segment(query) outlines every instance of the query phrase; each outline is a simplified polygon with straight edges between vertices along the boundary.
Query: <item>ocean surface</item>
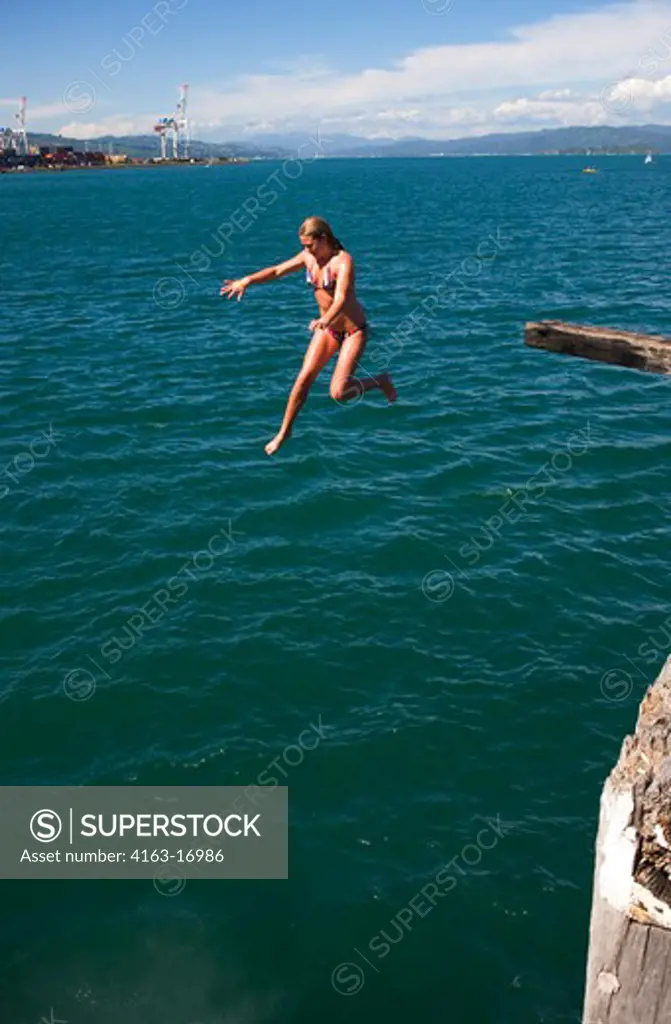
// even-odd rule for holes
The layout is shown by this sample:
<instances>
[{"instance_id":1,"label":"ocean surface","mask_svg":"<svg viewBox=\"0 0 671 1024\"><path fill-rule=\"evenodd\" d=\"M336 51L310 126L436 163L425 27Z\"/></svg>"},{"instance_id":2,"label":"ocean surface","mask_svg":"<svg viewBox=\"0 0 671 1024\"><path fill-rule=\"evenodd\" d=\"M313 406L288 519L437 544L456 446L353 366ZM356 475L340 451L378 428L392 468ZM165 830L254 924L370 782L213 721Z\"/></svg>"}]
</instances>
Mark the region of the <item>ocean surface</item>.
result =
<instances>
[{"instance_id":1,"label":"ocean surface","mask_svg":"<svg viewBox=\"0 0 671 1024\"><path fill-rule=\"evenodd\" d=\"M330 160L1 176L0 180L1 350L1 586L0 779L3 785L245 785L274 778L290 788L289 880L1 880L0 1017L4 1024L315 1024L422 1021L426 1024L529 1024L580 1020L599 795L644 693L669 652L670 379L533 350L522 343L526 321L549 318L665 333L671 329L668 265L671 158L591 157L602 173L584 176L580 157L484 159ZM315 304L301 274L249 290L240 304L219 298L220 282L290 257L298 250L297 227L310 213L326 217L355 259L358 292L373 330L360 373L390 369L400 397L393 406L376 390L347 405L329 399L329 365L316 383L284 449L266 457L307 343Z\"/></svg>"}]
</instances>

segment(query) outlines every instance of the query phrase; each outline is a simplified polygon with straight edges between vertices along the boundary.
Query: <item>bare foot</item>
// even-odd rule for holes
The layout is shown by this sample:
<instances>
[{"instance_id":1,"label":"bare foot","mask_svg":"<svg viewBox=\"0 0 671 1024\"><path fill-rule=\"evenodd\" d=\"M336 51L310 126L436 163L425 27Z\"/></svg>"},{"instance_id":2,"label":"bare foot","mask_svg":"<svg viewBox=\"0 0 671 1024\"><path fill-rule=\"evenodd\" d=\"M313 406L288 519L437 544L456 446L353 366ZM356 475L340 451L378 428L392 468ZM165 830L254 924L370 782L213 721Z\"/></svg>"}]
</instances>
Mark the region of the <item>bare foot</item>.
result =
<instances>
[{"instance_id":1,"label":"bare foot","mask_svg":"<svg viewBox=\"0 0 671 1024\"><path fill-rule=\"evenodd\" d=\"M291 435L291 430L286 433L279 432L265 447L265 450L268 455L274 454Z\"/></svg>"},{"instance_id":2,"label":"bare foot","mask_svg":"<svg viewBox=\"0 0 671 1024\"><path fill-rule=\"evenodd\" d=\"M384 373L380 375L380 384L383 391L389 402L392 403L396 401L397 397L397 392L388 373Z\"/></svg>"}]
</instances>

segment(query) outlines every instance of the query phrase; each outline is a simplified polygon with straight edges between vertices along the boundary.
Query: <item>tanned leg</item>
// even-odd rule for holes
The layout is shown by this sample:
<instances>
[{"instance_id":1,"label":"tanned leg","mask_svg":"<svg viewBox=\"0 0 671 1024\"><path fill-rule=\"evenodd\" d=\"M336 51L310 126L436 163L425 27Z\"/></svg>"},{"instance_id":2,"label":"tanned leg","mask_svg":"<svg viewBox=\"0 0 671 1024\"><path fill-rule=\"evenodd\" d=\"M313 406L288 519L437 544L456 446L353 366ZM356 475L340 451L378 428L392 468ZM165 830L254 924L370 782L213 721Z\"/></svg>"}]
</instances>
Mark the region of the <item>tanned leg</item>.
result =
<instances>
[{"instance_id":1,"label":"tanned leg","mask_svg":"<svg viewBox=\"0 0 671 1024\"><path fill-rule=\"evenodd\" d=\"M320 330L314 333L305 355L303 365L298 374L289 396L284 417L280 429L275 437L265 446L265 450L268 455L273 455L291 435L292 426L298 414L305 403L311 387L319 373L336 352L338 348L337 344L328 331Z\"/></svg>"},{"instance_id":2,"label":"tanned leg","mask_svg":"<svg viewBox=\"0 0 671 1024\"><path fill-rule=\"evenodd\" d=\"M338 402L346 402L358 397L370 390L378 388L382 390L390 403L394 402L398 396L390 376L387 372L382 373L375 376L357 377L355 373L360 358L366 343L366 337L365 332L357 332L348 336L343 342L331 381L330 388L331 397Z\"/></svg>"}]
</instances>

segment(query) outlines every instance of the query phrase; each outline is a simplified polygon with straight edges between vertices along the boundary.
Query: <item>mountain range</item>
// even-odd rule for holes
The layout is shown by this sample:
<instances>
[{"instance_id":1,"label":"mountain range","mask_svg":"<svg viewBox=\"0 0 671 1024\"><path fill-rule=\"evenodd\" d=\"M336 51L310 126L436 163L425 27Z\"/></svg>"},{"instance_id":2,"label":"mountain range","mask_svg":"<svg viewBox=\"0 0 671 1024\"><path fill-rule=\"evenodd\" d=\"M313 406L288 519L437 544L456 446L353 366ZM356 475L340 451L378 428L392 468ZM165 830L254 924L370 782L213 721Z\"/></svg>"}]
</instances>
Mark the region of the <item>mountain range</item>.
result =
<instances>
[{"instance_id":1,"label":"mountain range","mask_svg":"<svg viewBox=\"0 0 671 1024\"><path fill-rule=\"evenodd\" d=\"M71 147L75 150L99 151L104 153L125 154L130 157L149 159L160 156L158 135L108 136L92 137L86 140L72 138L60 135L27 132L29 146L48 147L52 151L60 147ZM216 143L192 140L190 144L190 155L197 159L212 157L278 158L289 154L281 147L265 145L262 139L254 143L239 142ZM172 145L168 144L168 156Z\"/></svg>"},{"instance_id":2,"label":"mountain range","mask_svg":"<svg viewBox=\"0 0 671 1024\"><path fill-rule=\"evenodd\" d=\"M393 156L397 157L499 155L537 155L554 153L643 152L671 153L671 126L645 125L620 127L600 126L572 127L521 132L489 134L478 137L467 137L442 141L413 138L391 141L360 140L357 144L348 146L338 143L338 156ZM329 154L329 147L325 145L325 152Z\"/></svg>"},{"instance_id":3,"label":"mountain range","mask_svg":"<svg viewBox=\"0 0 671 1024\"><path fill-rule=\"evenodd\" d=\"M636 126L583 126L521 132L499 133L445 140L431 140L419 137L396 140L389 138L371 139L343 133L330 135L306 132L259 134L246 139L220 143L195 140L190 143L190 154L195 158L220 157L237 157L279 159L298 154L300 147L318 138L324 157L408 157L498 155L534 155L564 153L595 154L599 153L640 152L671 153L671 126L653 125ZM148 159L159 155L159 144L156 135L144 135L120 137L108 136L83 141L60 136L28 133L30 145L107 151ZM302 152L306 156L310 150L306 147Z\"/></svg>"}]
</instances>

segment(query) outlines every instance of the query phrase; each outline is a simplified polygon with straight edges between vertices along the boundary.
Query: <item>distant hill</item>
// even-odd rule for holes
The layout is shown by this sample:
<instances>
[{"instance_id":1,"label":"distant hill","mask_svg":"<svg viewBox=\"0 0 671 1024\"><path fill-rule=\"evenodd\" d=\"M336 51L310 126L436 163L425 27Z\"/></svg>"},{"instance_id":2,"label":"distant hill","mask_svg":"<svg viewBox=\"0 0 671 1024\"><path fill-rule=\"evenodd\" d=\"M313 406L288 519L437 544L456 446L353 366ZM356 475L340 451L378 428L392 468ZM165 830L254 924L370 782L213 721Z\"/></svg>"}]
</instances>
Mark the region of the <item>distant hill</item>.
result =
<instances>
[{"instance_id":1,"label":"distant hill","mask_svg":"<svg viewBox=\"0 0 671 1024\"><path fill-rule=\"evenodd\" d=\"M33 133L28 132L28 141L31 146L47 146L51 149L70 146L77 150L101 151L119 154L124 153L130 157L148 159L160 156L160 143L157 135L119 136L106 136L81 140L58 135ZM273 145L231 142L227 143L203 142L195 140L190 143L190 156L197 158L220 157L279 158L289 156L289 151ZM171 152L171 146L168 142L168 156Z\"/></svg>"},{"instance_id":2,"label":"distant hill","mask_svg":"<svg viewBox=\"0 0 671 1024\"><path fill-rule=\"evenodd\" d=\"M489 155L537 155L555 153L644 152L671 153L671 126L646 125L615 127L606 126L586 127L572 127L524 132L490 134L482 136L445 140L406 139L398 141L343 147L340 156L394 156L398 157L443 155L448 156Z\"/></svg>"},{"instance_id":3,"label":"distant hill","mask_svg":"<svg viewBox=\"0 0 671 1024\"><path fill-rule=\"evenodd\" d=\"M552 153L643 152L671 153L671 126L646 125L617 127L573 127L492 134L446 140L429 140L422 138L405 138L397 141L387 138L373 140L351 135L322 133L324 156L343 157L405 157L491 155L536 155ZM263 134L252 137L256 144L280 146L295 152L300 145L308 140L310 132L283 134Z\"/></svg>"},{"instance_id":4,"label":"distant hill","mask_svg":"<svg viewBox=\"0 0 671 1024\"><path fill-rule=\"evenodd\" d=\"M308 145L317 143L322 146L324 155L339 155L358 147L365 148L369 146L376 146L393 143L394 139L390 137L373 140L366 137L343 133L332 132L320 127L312 131L308 130L297 132L260 133L238 141L234 144L248 144L252 142L257 145L281 149L296 154L301 147L306 147L301 151L309 158L311 154Z\"/></svg>"},{"instance_id":5,"label":"distant hill","mask_svg":"<svg viewBox=\"0 0 671 1024\"><path fill-rule=\"evenodd\" d=\"M671 153L671 126L645 125L641 126L583 126L520 132L500 133L446 140L428 140L420 137L395 140L388 138L373 140L343 133L303 132L260 134L246 139L220 143L195 140L191 142L190 153L195 159L221 156L276 159L282 159L297 153L301 146L313 140L321 141L323 157L403 157L501 155L537 155L559 153L597 154L602 153L641 153L649 150L655 153ZM144 135L121 137L106 136L83 141L52 135L28 133L30 145L55 147L69 145L76 149L98 150L147 159L159 155L158 136Z\"/></svg>"}]
</instances>

